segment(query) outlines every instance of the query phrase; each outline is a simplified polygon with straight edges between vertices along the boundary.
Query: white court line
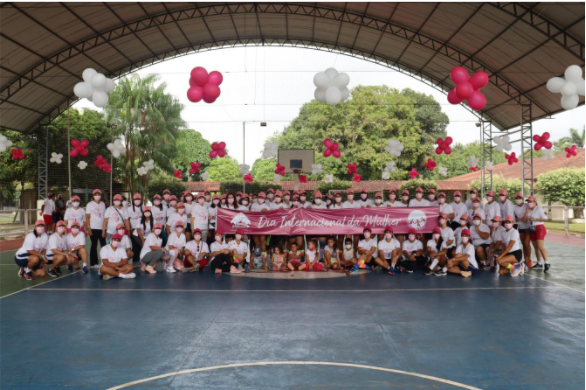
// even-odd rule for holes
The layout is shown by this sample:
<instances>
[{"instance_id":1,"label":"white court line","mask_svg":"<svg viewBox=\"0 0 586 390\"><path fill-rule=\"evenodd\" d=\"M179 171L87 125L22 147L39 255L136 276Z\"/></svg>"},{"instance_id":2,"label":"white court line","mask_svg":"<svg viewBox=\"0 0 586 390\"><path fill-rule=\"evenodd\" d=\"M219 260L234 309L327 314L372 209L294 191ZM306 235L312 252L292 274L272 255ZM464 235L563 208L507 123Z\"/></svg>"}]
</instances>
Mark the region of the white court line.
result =
<instances>
[{"instance_id":1,"label":"white court line","mask_svg":"<svg viewBox=\"0 0 586 390\"><path fill-rule=\"evenodd\" d=\"M585 293L584 291L577 290L575 289L556 282L551 281L544 278L542 278L532 275L527 274L529 273L524 273L524 275L532 278L540 280L556 285L556 286L565 288L571 290L575 292L578 292L582 294L586 294Z\"/></svg>"},{"instance_id":2,"label":"white court line","mask_svg":"<svg viewBox=\"0 0 586 390\"><path fill-rule=\"evenodd\" d=\"M101 291L124 292L160 292L205 293L273 293L278 292L293 293L307 292L314 293L324 292L333 293L362 293L385 292L418 292L441 291L453 291L496 290L513 290L536 289L555 289L558 287L542 286L523 286L519 287L489 287L467 288L432 288L410 289L384 289L336 290L276 290L278 289L270 290L216 290L194 289L134 289L122 288L118 289L106 288L37 288L32 291Z\"/></svg>"},{"instance_id":3,"label":"white court line","mask_svg":"<svg viewBox=\"0 0 586 390\"><path fill-rule=\"evenodd\" d=\"M0 299L3 299L18 293L32 289L35 287L43 285L57 280L62 279L77 273L81 271L81 269L73 272L69 274L47 280L45 282L33 285L29 287L23 289L4 296L0 297ZM45 276L50 278L50 276Z\"/></svg>"},{"instance_id":4,"label":"white court line","mask_svg":"<svg viewBox=\"0 0 586 390\"><path fill-rule=\"evenodd\" d=\"M428 375L405 371L380 367L346 363L324 362L309 362L285 361L283 362L267 362L245 363L216 366L185 370L164 374L130 382L110 388L109 390L116 390L168 377L220 369L243 367L281 365L312 365L331 366L357 368L379 371L421 378L469 390L481 390L478 388L449 380Z\"/></svg>"}]
</instances>

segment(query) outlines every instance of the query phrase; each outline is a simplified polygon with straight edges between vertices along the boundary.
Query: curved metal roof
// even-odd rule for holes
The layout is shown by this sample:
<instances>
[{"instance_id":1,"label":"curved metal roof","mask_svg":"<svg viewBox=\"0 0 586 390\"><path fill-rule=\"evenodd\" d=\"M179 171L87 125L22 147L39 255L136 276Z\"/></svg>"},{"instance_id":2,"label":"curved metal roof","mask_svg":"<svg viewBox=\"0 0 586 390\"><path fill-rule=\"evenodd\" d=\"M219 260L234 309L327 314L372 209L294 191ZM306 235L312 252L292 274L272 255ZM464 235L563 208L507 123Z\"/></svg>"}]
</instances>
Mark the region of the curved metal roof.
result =
<instances>
[{"instance_id":1,"label":"curved metal roof","mask_svg":"<svg viewBox=\"0 0 586 390\"><path fill-rule=\"evenodd\" d=\"M490 76L489 85L482 90L489 102L481 115L502 130L519 125L521 113L518 104L531 104L533 120L561 112L560 96L549 93L544 86L549 78L562 75L568 65L577 64L584 68L585 3L229 3L40 3L2 3L0 14L0 127L30 133L74 103L73 86L80 81L83 69L91 67L111 77L117 77L164 60L199 51L246 45L266 45L297 46L339 52L377 62L406 73L446 92L454 86L448 75L453 66L463 65L471 72L485 70Z\"/></svg>"}]
</instances>

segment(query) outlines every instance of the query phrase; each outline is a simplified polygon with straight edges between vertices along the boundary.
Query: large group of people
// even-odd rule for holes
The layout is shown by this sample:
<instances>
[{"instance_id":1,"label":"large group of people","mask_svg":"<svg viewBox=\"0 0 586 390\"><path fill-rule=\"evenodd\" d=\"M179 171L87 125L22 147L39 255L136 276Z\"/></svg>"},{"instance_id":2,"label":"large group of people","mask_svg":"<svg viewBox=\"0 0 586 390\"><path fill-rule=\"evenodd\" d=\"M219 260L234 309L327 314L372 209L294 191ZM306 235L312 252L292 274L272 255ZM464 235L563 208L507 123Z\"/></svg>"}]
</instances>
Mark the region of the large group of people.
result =
<instances>
[{"instance_id":1,"label":"large group of people","mask_svg":"<svg viewBox=\"0 0 586 390\"><path fill-rule=\"evenodd\" d=\"M442 276L449 273L469 277L483 269L515 277L531 269L541 268L546 273L550 266L544 243L546 214L533 195L525 199L520 192L512 203L505 188L497 193L488 190L484 204L475 189L470 189L470 199L463 203L461 192L456 191L450 204L445 193L417 188L412 199L408 190L390 190L385 201L382 192L376 192L372 200L366 190L361 190L357 200L353 189L324 196L318 191L314 191L310 202L305 191L283 191L270 189L253 195L241 192L210 195L208 191L194 195L187 191L177 196L166 190L147 201L139 194L133 195L131 203L118 193L112 198L112 205L106 206L100 189L93 190L91 201L83 208L77 195L71 198L61 220L56 221L45 212L54 212L53 193L48 197L41 212L44 217L36 222L33 231L27 235L22 246L15 255L19 276L31 281L36 277L59 277L62 273L61 267L66 266L70 272L80 268L86 274L94 267L104 280L115 278L134 278L137 271L153 274L158 272L183 273L202 271L206 268L215 273L236 273L260 270L267 272L314 271L332 271L356 273L362 269L383 271L389 274L422 272L426 275ZM315 236L249 235L241 228L233 234L225 234L215 226L218 208L262 212L285 208L328 209L398 207L422 207L439 206L438 227L428 234L422 234L412 228L407 234L396 234L391 226L385 228L383 234L372 234L372 227L365 227L361 234L324 234ZM531 242L537 259L534 264L531 259ZM86 237L90 237L90 249L86 251Z\"/></svg>"}]
</instances>

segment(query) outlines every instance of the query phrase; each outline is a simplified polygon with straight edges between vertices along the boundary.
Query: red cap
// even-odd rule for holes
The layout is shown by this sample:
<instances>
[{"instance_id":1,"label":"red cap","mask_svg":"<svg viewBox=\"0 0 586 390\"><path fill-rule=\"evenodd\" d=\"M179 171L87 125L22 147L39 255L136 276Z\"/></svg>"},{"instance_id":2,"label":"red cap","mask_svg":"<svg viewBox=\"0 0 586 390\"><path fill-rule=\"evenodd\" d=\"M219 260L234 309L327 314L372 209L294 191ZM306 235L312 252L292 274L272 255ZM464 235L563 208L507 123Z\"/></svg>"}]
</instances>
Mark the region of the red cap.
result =
<instances>
[{"instance_id":1,"label":"red cap","mask_svg":"<svg viewBox=\"0 0 586 390\"><path fill-rule=\"evenodd\" d=\"M120 240L118 241L122 240L122 236L118 234L115 234L112 236L112 240Z\"/></svg>"},{"instance_id":2,"label":"red cap","mask_svg":"<svg viewBox=\"0 0 586 390\"><path fill-rule=\"evenodd\" d=\"M283 195L286 196L287 195L291 195L290 191L286 190L287 191L284 191Z\"/></svg>"},{"instance_id":3,"label":"red cap","mask_svg":"<svg viewBox=\"0 0 586 390\"><path fill-rule=\"evenodd\" d=\"M492 219L492 221L501 222L502 220L500 216L494 216Z\"/></svg>"},{"instance_id":4,"label":"red cap","mask_svg":"<svg viewBox=\"0 0 586 390\"><path fill-rule=\"evenodd\" d=\"M196 228L192 230L193 234L198 233L202 233L201 229L197 228Z\"/></svg>"},{"instance_id":5,"label":"red cap","mask_svg":"<svg viewBox=\"0 0 586 390\"><path fill-rule=\"evenodd\" d=\"M267 193L275 193L275 190L271 188L270 187L267 191Z\"/></svg>"},{"instance_id":6,"label":"red cap","mask_svg":"<svg viewBox=\"0 0 586 390\"><path fill-rule=\"evenodd\" d=\"M58 221L56 225L56 227L65 226L66 226L66 225L65 221Z\"/></svg>"},{"instance_id":7,"label":"red cap","mask_svg":"<svg viewBox=\"0 0 586 390\"><path fill-rule=\"evenodd\" d=\"M334 194L334 196L336 196L340 195L341 197L341 192L340 191L336 191Z\"/></svg>"},{"instance_id":8,"label":"red cap","mask_svg":"<svg viewBox=\"0 0 586 390\"><path fill-rule=\"evenodd\" d=\"M123 200L123 198L120 194L116 194L115 196L114 194L113 200Z\"/></svg>"},{"instance_id":9,"label":"red cap","mask_svg":"<svg viewBox=\"0 0 586 390\"><path fill-rule=\"evenodd\" d=\"M448 216L446 213L440 213L438 217L439 218L446 218L447 220Z\"/></svg>"},{"instance_id":10,"label":"red cap","mask_svg":"<svg viewBox=\"0 0 586 390\"><path fill-rule=\"evenodd\" d=\"M162 224L158 223L155 223L153 227L153 229L157 229L158 228L162 229L163 228ZM180 222L183 223L182 221L178 221L176 224Z\"/></svg>"},{"instance_id":11,"label":"red cap","mask_svg":"<svg viewBox=\"0 0 586 390\"><path fill-rule=\"evenodd\" d=\"M244 235L244 230L242 228L238 228L235 233L238 234Z\"/></svg>"},{"instance_id":12,"label":"red cap","mask_svg":"<svg viewBox=\"0 0 586 390\"><path fill-rule=\"evenodd\" d=\"M75 221L72 221L71 227L73 228L75 226L80 227L80 226L79 222Z\"/></svg>"},{"instance_id":13,"label":"red cap","mask_svg":"<svg viewBox=\"0 0 586 390\"><path fill-rule=\"evenodd\" d=\"M487 192L487 196L490 196L494 197L495 193L494 195L494 191L490 190Z\"/></svg>"},{"instance_id":14,"label":"red cap","mask_svg":"<svg viewBox=\"0 0 586 390\"><path fill-rule=\"evenodd\" d=\"M216 199L220 199L220 196L218 194L214 194L212 197L212 200Z\"/></svg>"},{"instance_id":15,"label":"red cap","mask_svg":"<svg viewBox=\"0 0 586 390\"><path fill-rule=\"evenodd\" d=\"M436 190L434 188L430 188L428 191L428 194L436 194Z\"/></svg>"},{"instance_id":16,"label":"red cap","mask_svg":"<svg viewBox=\"0 0 586 390\"><path fill-rule=\"evenodd\" d=\"M410 195L409 191L406 189L402 191L402 195Z\"/></svg>"},{"instance_id":17,"label":"red cap","mask_svg":"<svg viewBox=\"0 0 586 390\"><path fill-rule=\"evenodd\" d=\"M143 206L143 212L150 211L151 211L151 207L149 206Z\"/></svg>"},{"instance_id":18,"label":"red cap","mask_svg":"<svg viewBox=\"0 0 586 390\"><path fill-rule=\"evenodd\" d=\"M412 228L410 230L409 228L408 234L417 234L417 230Z\"/></svg>"},{"instance_id":19,"label":"red cap","mask_svg":"<svg viewBox=\"0 0 586 390\"><path fill-rule=\"evenodd\" d=\"M473 197L472 199L472 202L481 202L480 198L476 196L477 197Z\"/></svg>"},{"instance_id":20,"label":"red cap","mask_svg":"<svg viewBox=\"0 0 586 390\"><path fill-rule=\"evenodd\" d=\"M335 197L331 194L328 194L327 198L331 200L332 199Z\"/></svg>"},{"instance_id":21,"label":"red cap","mask_svg":"<svg viewBox=\"0 0 586 390\"><path fill-rule=\"evenodd\" d=\"M99 193L101 196L102 192L100 189L94 189L92 193L92 195L97 194L95 193Z\"/></svg>"},{"instance_id":22,"label":"red cap","mask_svg":"<svg viewBox=\"0 0 586 390\"><path fill-rule=\"evenodd\" d=\"M507 191L506 189L502 189L499 191L499 195L502 195L507 196Z\"/></svg>"},{"instance_id":23,"label":"red cap","mask_svg":"<svg viewBox=\"0 0 586 390\"><path fill-rule=\"evenodd\" d=\"M505 221L509 222L513 222L514 224L515 220L514 222L514 217L510 215L508 215L505 217Z\"/></svg>"},{"instance_id":24,"label":"red cap","mask_svg":"<svg viewBox=\"0 0 586 390\"><path fill-rule=\"evenodd\" d=\"M196 199L203 198L205 199L205 194L201 192L197 194Z\"/></svg>"},{"instance_id":25,"label":"red cap","mask_svg":"<svg viewBox=\"0 0 586 390\"><path fill-rule=\"evenodd\" d=\"M465 235L470 236L470 231L468 229L464 229L461 231L461 235Z\"/></svg>"},{"instance_id":26,"label":"red cap","mask_svg":"<svg viewBox=\"0 0 586 390\"><path fill-rule=\"evenodd\" d=\"M266 194L263 192L259 192L258 197L261 198L266 198Z\"/></svg>"},{"instance_id":27,"label":"red cap","mask_svg":"<svg viewBox=\"0 0 586 390\"><path fill-rule=\"evenodd\" d=\"M163 194L170 194L170 190L169 189L165 189L163 192Z\"/></svg>"},{"instance_id":28,"label":"red cap","mask_svg":"<svg viewBox=\"0 0 586 390\"><path fill-rule=\"evenodd\" d=\"M388 226L385 228L385 232L390 231L390 232L394 232L393 228L392 226Z\"/></svg>"},{"instance_id":29,"label":"red cap","mask_svg":"<svg viewBox=\"0 0 586 390\"><path fill-rule=\"evenodd\" d=\"M460 216L460 220L466 220L466 222L469 218L468 214L464 214Z\"/></svg>"},{"instance_id":30,"label":"red cap","mask_svg":"<svg viewBox=\"0 0 586 390\"><path fill-rule=\"evenodd\" d=\"M538 202L537 201L537 199L532 195L528 197L527 200L528 201Z\"/></svg>"},{"instance_id":31,"label":"red cap","mask_svg":"<svg viewBox=\"0 0 586 390\"><path fill-rule=\"evenodd\" d=\"M204 193L205 194L210 194L210 191L209 190L205 190Z\"/></svg>"},{"instance_id":32,"label":"red cap","mask_svg":"<svg viewBox=\"0 0 586 390\"><path fill-rule=\"evenodd\" d=\"M455 191L454 194L454 196L460 196L461 198L461 195L460 191Z\"/></svg>"},{"instance_id":33,"label":"red cap","mask_svg":"<svg viewBox=\"0 0 586 390\"><path fill-rule=\"evenodd\" d=\"M432 232L435 233L440 233L441 235L441 229L439 227L435 227L437 228L434 228Z\"/></svg>"},{"instance_id":34,"label":"red cap","mask_svg":"<svg viewBox=\"0 0 586 390\"><path fill-rule=\"evenodd\" d=\"M178 202L177 204L177 208L185 208L185 204L182 202Z\"/></svg>"},{"instance_id":35,"label":"red cap","mask_svg":"<svg viewBox=\"0 0 586 390\"><path fill-rule=\"evenodd\" d=\"M364 233L364 231L368 231L372 232L372 230L369 226L365 226L363 230Z\"/></svg>"},{"instance_id":36,"label":"red cap","mask_svg":"<svg viewBox=\"0 0 586 390\"><path fill-rule=\"evenodd\" d=\"M469 192L476 194L478 194L478 190L474 188L471 188Z\"/></svg>"},{"instance_id":37,"label":"red cap","mask_svg":"<svg viewBox=\"0 0 586 390\"><path fill-rule=\"evenodd\" d=\"M161 195L157 194L156 193L153 197L153 201L155 199L160 199L158 200L162 199Z\"/></svg>"},{"instance_id":38,"label":"red cap","mask_svg":"<svg viewBox=\"0 0 586 390\"><path fill-rule=\"evenodd\" d=\"M170 197L170 201L173 200L177 200L177 197L175 195L171 195Z\"/></svg>"},{"instance_id":39,"label":"red cap","mask_svg":"<svg viewBox=\"0 0 586 390\"><path fill-rule=\"evenodd\" d=\"M382 198L383 196L382 192L376 192L375 194L375 198L378 197Z\"/></svg>"},{"instance_id":40,"label":"red cap","mask_svg":"<svg viewBox=\"0 0 586 390\"><path fill-rule=\"evenodd\" d=\"M35 223L35 227L41 225L45 226L43 225L45 225L44 220L40 219L42 220L37 220Z\"/></svg>"},{"instance_id":41,"label":"red cap","mask_svg":"<svg viewBox=\"0 0 586 390\"><path fill-rule=\"evenodd\" d=\"M116 230L122 229L123 228L125 229L126 227L124 223L120 223L116 225Z\"/></svg>"},{"instance_id":42,"label":"red cap","mask_svg":"<svg viewBox=\"0 0 586 390\"><path fill-rule=\"evenodd\" d=\"M239 190L236 194L236 195L240 195L241 197L242 193L241 190L240 192Z\"/></svg>"},{"instance_id":43,"label":"red cap","mask_svg":"<svg viewBox=\"0 0 586 390\"><path fill-rule=\"evenodd\" d=\"M523 199L523 194L520 192L516 194L515 197L516 199L519 198Z\"/></svg>"},{"instance_id":44,"label":"red cap","mask_svg":"<svg viewBox=\"0 0 586 390\"><path fill-rule=\"evenodd\" d=\"M317 198L321 198L319 199L323 198L323 196L321 192L317 190L315 191L314 192L314 199Z\"/></svg>"},{"instance_id":45,"label":"red cap","mask_svg":"<svg viewBox=\"0 0 586 390\"><path fill-rule=\"evenodd\" d=\"M347 189L346 194L354 194L354 190L352 188L348 188L350 189Z\"/></svg>"},{"instance_id":46,"label":"red cap","mask_svg":"<svg viewBox=\"0 0 586 390\"><path fill-rule=\"evenodd\" d=\"M142 197L140 193L135 193L133 196L133 200L140 199L142 200Z\"/></svg>"},{"instance_id":47,"label":"red cap","mask_svg":"<svg viewBox=\"0 0 586 390\"><path fill-rule=\"evenodd\" d=\"M299 198L299 195L296 193L294 193L292 197L293 200L295 200Z\"/></svg>"},{"instance_id":48,"label":"red cap","mask_svg":"<svg viewBox=\"0 0 586 390\"><path fill-rule=\"evenodd\" d=\"M221 199L226 199L227 195L226 194L222 194L221 197Z\"/></svg>"},{"instance_id":49,"label":"red cap","mask_svg":"<svg viewBox=\"0 0 586 390\"><path fill-rule=\"evenodd\" d=\"M423 193L424 192L422 188L420 187L418 187L415 192L417 192L415 193L419 192Z\"/></svg>"},{"instance_id":50,"label":"red cap","mask_svg":"<svg viewBox=\"0 0 586 390\"><path fill-rule=\"evenodd\" d=\"M71 201L80 201L80 200L79 196L75 195L73 195L71 199Z\"/></svg>"},{"instance_id":51,"label":"red cap","mask_svg":"<svg viewBox=\"0 0 586 390\"><path fill-rule=\"evenodd\" d=\"M389 195L391 193L395 193L396 195L397 190L395 188L391 188L389 191Z\"/></svg>"},{"instance_id":52,"label":"red cap","mask_svg":"<svg viewBox=\"0 0 586 390\"><path fill-rule=\"evenodd\" d=\"M361 194L364 193L368 194L368 191L364 188L360 190L362 191L360 192Z\"/></svg>"},{"instance_id":53,"label":"red cap","mask_svg":"<svg viewBox=\"0 0 586 390\"><path fill-rule=\"evenodd\" d=\"M245 193L244 192L241 196L241 199L249 199L249 195Z\"/></svg>"},{"instance_id":54,"label":"red cap","mask_svg":"<svg viewBox=\"0 0 586 390\"><path fill-rule=\"evenodd\" d=\"M221 229L217 228L215 230L215 235L223 235L223 231Z\"/></svg>"},{"instance_id":55,"label":"red cap","mask_svg":"<svg viewBox=\"0 0 586 390\"><path fill-rule=\"evenodd\" d=\"M281 191L279 190L278 189L275 193L275 196L282 197L283 195Z\"/></svg>"},{"instance_id":56,"label":"red cap","mask_svg":"<svg viewBox=\"0 0 586 390\"><path fill-rule=\"evenodd\" d=\"M477 214L474 214L473 218L479 217L478 218L482 219L482 215L479 213L475 213Z\"/></svg>"},{"instance_id":57,"label":"red cap","mask_svg":"<svg viewBox=\"0 0 586 390\"><path fill-rule=\"evenodd\" d=\"M441 196L446 197L446 194L444 192L440 192L438 195L438 197L443 197Z\"/></svg>"}]
</instances>

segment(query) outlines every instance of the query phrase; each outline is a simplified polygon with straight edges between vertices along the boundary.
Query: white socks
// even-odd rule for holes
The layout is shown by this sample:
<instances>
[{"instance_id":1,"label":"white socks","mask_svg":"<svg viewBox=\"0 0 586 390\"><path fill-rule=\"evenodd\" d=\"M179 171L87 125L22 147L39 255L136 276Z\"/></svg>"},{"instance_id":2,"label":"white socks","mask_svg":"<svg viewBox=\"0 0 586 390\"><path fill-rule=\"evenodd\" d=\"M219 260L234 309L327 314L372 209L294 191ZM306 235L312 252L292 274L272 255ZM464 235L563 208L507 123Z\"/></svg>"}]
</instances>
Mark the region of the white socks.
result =
<instances>
[{"instance_id":1,"label":"white socks","mask_svg":"<svg viewBox=\"0 0 586 390\"><path fill-rule=\"evenodd\" d=\"M429 268L433 271L433 270L437 265L440 262L436 259L433 259L433 260Z\"/></svg>"},{"instance_id":2,"label":"white socks","mask_svg":"<svg viewBox=\"0 0 586 390\"><path fill-rule=\"evenodd\" d=\"M87 267L87 263L83 263L83 267Z\"/></svg>"},{"instance_id":3,"label":"white socks","mask_svg":"<svg viewBox=\"0 0 586 390\"><path fill-rule=\"evenodd\" d=\"M25 267L25 272L27 273L32 272L30 271L32 270L27 267Z\"/></svg>"},{"instance_id":4,"label":"white socks","mask_svg":"<svg viewBox=\"0 0 586 390\"><path fill-rule=\"evenodd\" d=\"M119 277L124 279L125 277L126 279L126 274L124 274L120 272L119 275Z\"/></svg>"}]
</instances>

